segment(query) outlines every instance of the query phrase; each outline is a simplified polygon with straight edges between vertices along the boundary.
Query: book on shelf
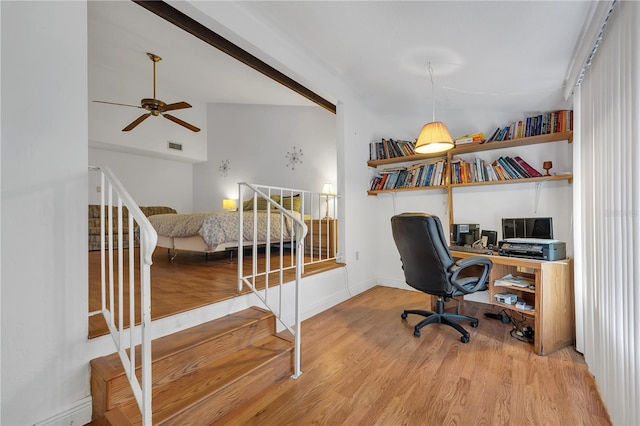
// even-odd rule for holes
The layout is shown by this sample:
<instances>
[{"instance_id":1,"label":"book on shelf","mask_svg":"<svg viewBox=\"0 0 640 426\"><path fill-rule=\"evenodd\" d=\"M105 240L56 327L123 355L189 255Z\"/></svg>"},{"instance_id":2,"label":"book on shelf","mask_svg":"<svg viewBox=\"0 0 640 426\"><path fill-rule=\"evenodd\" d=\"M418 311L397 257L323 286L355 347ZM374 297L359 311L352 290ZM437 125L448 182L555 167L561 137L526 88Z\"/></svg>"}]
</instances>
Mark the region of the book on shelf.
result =
<instances>
[{"instance_id":1,"label":"book on shelf","mask_svg":"<svg viewBox=\"0 0 640 426\"><path fill-rule=\"evenodd\" d=\"M531 177L527 171L514 159L508 156L505 156L504 159L521 178L529 178Z\"/></svg>"},{"instance_id":2,"label":"book on shelf","mask_svg":"<svg viewBox=\"0 0 640 426\"><path fill-rule=\"evenodd\" d=\"M514 158L527 172L531 177L541 177L542 175L539 171L534 168L528 163L520 157L519 156L515 156Z\"/></svg>"},{"instance_id":3,"label":"book on shelf","mask_svg":"<svg viewBox=\"0 0 640 426\"><path fill-rule=\"evenodd\" d=\"M496 138L496 137L501 130L501 129L499 126L493 133L491 137L486 141L487 143L490 142L494 141Z\"/></svg>"},{"instance_id":4,"label":"book on shelf","mask_svg":"<svg viewBox=\"0 0 640 426\"><path fill-rule=\"evenodd\" d=\"M414 143L406 140L390 139L392 138L386 139L382 138L379 142L370 142L370 160L378 160L408 156L416 154Z\"/></svg>"},{"instance_id":5,"label":"book on shelf","mask_svg":"<svg viewBox=\"0 0 640 426\"><path fill-rule=\"evenodd\" d=\"M515 179L519 179L524 177L519 174L505 158L506 157L499 157L497 160L504 170L509 174L511 178Z\"/></svg>"},{"instance_id":6,"label":"book on shelf","mask_svg":"<svg viewBox=\"0 0 640 426\"><path fill-rule=\"evenodd\" d=\"M521 120L515 121L506 126L497 128L487 142L496 142L548 134L573 130L573 110L559 110L546 113L528 116Z\"/></svg>"},{"instance_id":7,"label":"book on shelf","mask_svg":"<svg viewBox=\"0 0 640 426\"><path fill-rule=\"evenodd\" d=\"M370 190L384 190L443 185L443 173L446 163L446 159L440 159L418 164L410 167L399 167L383 169L378 171L376 176L371 179Z\"/></svg>"},{"instance_id":8,"label":"book on shelf","mask_svg":"<svg viewBox=\"0 0 640 426\"><path fill-rule=\"evenodd\" d=\"M498 180L508 180L512 179L508 172L504 170L501 164L499 164L498 160L495 160L492 164L493 169L494 169L497 176L498 176Z\"/></svg>"},{"instance_id":9,"label":"book on shelf","mask_svg":"<svg viewBox=\"0 0 640 426\"><path fill-rule=\"evenodd\" d=\"M493 165L485 165L485 168L486 174L488 177L488 181L496 181L500 180L497 174L495 169L491 166Z\"/></svg>"},{"instance_id":10,"label":"book on shelf","mask_svg":"<svg viewBox=\"0 0 640 426\"><path fill-rule=\"evenodd\" d=\"M485 141L485 137L484 133L480 132L476 133L459 137L455 139L455 145L458 146L469 144L477 144L484 143Z\"/></svg>"}]
</instances>

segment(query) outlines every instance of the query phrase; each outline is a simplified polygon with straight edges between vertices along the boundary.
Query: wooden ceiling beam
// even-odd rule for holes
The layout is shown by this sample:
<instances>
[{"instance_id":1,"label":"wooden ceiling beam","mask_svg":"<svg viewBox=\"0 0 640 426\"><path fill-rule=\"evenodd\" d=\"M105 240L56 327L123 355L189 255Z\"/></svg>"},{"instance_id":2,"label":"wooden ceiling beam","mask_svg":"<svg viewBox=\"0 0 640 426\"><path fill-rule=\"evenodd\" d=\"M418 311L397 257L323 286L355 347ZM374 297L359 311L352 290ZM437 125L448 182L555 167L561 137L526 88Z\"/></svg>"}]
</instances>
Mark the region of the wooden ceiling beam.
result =
<instances>
[{"instance_id":1,"label":"wooden ceiling beam","mask_svg":"<svg viewBox=\"0 0 640 426\"><path fill-rule=\"evenodd\" d=\"M331 112L336 114L336 105L322 97L246 51L195 20L178 10L163 1L147 0L133 0L134 2L160 17L225 53L313 102Z\"/></svg>"}]
</instances>

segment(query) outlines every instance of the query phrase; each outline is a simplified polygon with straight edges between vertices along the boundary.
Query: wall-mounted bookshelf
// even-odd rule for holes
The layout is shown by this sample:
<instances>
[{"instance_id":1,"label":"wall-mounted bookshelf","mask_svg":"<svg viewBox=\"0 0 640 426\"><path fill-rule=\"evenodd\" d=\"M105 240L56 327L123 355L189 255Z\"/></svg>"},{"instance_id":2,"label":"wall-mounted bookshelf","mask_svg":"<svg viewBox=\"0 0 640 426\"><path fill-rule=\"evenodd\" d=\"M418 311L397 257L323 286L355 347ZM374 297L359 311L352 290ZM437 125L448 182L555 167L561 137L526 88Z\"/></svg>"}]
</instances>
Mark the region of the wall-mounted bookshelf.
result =
<instances>
[{"instance_id":1,"label":"wall-mounted bookshelf","mask_svg":"<svg viewBox=\"0 0 640 426\"><path fill-rule=\"evenodd\" d=\"M451 224L453 219L452 202L452 190L459 187L510 184L519 183L553 181L562 181L573 182L573 173L534 177L512 178L501 180L467 181L459 182L454 179L454 168L452 164L458 162L457 157L463 154L473 153L551 143L564 142L573 143L573 131L560 132L508 140L468 144L454 148L444 153L422 154L407 155L368 161L367 166L374 168L395 165L406 165L406 169L415 169L415 165L433 160L434 162L440 159L446 160L445 172L441 184L425 185L417 185L413 186L410 182L408 187L374 189L372 180L372 187L367 191L368 195L375 196L379 194L424 190L443 189L447 191L448 199L449 220Z\"/></svg>"},{"instance_id":2,"label":"wall-mounted bookshelf","mask_svg":"<svg viewBox=\"0 0 640 426\"><path fill-rule=\"evenodd\" d=\"M452 182L451 175L451 163L458 155L472 153L550 143L565 141L569 143L573 142L573 131L566 131L511 140L478 144L471 144L451 149L446 153L447 163L447 170L445 179L442 185L428 186L421 186L406 188L398 188L375 190L368 190L368 195L376 195L390 192L438 189L468 186L506 184L529 182L551 181L566 180L571 184L573 180L573 174L569 173L558 175L490 181L457 183ZM371 160L367 162L368 166L375 168L383 166L396 165L406 163L414 164L431 159L435 160L446 156L442 153L424 154L409 155L379 160Z\"/></svg>"}]
</instances>

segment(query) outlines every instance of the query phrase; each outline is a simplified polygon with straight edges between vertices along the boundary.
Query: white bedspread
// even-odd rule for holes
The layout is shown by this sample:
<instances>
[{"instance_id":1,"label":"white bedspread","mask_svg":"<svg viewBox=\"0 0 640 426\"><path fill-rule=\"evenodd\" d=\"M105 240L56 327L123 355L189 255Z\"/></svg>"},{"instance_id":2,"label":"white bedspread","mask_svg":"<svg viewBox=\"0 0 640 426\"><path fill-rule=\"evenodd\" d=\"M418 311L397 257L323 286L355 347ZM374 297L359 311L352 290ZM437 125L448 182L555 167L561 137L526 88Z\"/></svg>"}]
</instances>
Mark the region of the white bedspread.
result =
<instances>
[{"instance_id":1,"label":"white bedspread","mask_svg":"<svg viewBox=\"0 0 640 426\"><path fill-rule=\"evenodd\" d=\"M204 212L188 214L166 214L150 216L148 219L159 235L170 237L188 237L196 235L200 235L212 251L219 245L238 241L238 212L222 212ZM257 241L266 242L267 238L267 211L257 211ZM243 233L244 241L253 241L253 227L254 211L245 211L243 215ZM276 242L280 240L281 221L279 213L272 211L270 215L271 223L271 230L270 235L271 241ZM290 240L293 236L293 222L288 217L284 217L283 239Z\"/></svg>"}]
</instances>

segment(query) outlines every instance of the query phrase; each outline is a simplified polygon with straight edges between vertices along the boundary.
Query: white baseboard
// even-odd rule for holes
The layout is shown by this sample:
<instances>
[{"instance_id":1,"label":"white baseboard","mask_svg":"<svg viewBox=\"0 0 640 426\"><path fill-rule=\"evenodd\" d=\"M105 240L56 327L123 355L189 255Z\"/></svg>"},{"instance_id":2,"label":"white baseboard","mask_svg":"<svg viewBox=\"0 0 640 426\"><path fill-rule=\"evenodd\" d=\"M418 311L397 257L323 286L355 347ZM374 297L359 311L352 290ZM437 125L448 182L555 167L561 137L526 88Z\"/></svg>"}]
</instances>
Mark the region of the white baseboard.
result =
<instances>
[{"instance_id":1,"label":"white baseboard","mask_svg":"<svg viewBox=\"0 0 640 426\"><path fill-rule=\"evenodd\" d=\"M92 418L92 401L91 396L87 396L59 412L54 414L53 415L34 424L36 426L84 425L90 423Z\"/></svg>"}]
</instances>

